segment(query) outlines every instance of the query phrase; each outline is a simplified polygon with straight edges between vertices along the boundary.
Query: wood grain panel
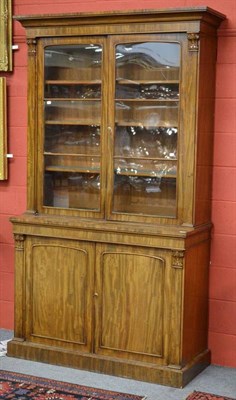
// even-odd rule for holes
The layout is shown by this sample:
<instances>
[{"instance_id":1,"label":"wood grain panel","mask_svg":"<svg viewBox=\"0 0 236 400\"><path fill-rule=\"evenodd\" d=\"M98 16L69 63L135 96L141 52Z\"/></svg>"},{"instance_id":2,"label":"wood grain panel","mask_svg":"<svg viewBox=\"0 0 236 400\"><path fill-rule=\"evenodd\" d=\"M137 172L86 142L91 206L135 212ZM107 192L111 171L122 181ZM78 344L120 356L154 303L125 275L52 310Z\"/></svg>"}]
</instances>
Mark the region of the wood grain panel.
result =
<instances>
[{"instance_id":1,"label":"wood grain panel","mask_svg":"<svg viewBox=\"0 0 236 400\"><path fill-rule=\"evenodd\" d=\"M32 244L28 258L29 263L27 272L28 288L28 296L30 300L30 308L28 305L28 333L32 340L54 341L56 345L57 341L80 344L84 347L89 346L90 334L88 330L91 323L91 307L90 303L91 293L91 274L89 261L88 248L80 247L76 244L59 241L52 241L48 240L48 243L38 241Z\"/></svg>"},{"instance_id":2,"label":"wood grain panel","mask_svg":"<svg viewBox=\"0 0 236 400\"><path fill-rule=\"evenodd\" d=\"M213 117L215 112L215 75L216 53L216 38L209 35L206 35L201 38L201 48L199 64L199 88L198 103L197 126L197 141L196 145L197 153L196 163L197 163L196 169L195 190L196 194L195 211L195 219L194 223L197 225L211 221L211 203L212 181L213 150L214 128L214 121Z\"/></svg>"},{"instance_id":3,"label":"wood grain panel","mask_svg":"<svg viewBox=\"0 0 236 400\"><path fill-rule=\"evenodd\" d=\"M186 253L185 283L184 284L184 305L183 328L183 364L187 363L197 355L207 349L208 312L208 292L209 256L210 249L208 239L190 248Z\"/></svg>"},{"instance_id":4,"label":"wood grain panel","mask_svg":"<svg viewBox=\"0 0 236 400\"><path fill-rule=\"evenodd\" d=\"M126 249L120 246L115 249L102 252L100 259L100 270L98 294L98 300L100 308L99 319L99 350L105 354L111 350L126 353L127 357L135 357L135 354L151 355L163 357L163 314L164 300L163 296L164 280L164 272L165 260L152 254L138 252L128 248Z\"/></svg>"}]
</instances>

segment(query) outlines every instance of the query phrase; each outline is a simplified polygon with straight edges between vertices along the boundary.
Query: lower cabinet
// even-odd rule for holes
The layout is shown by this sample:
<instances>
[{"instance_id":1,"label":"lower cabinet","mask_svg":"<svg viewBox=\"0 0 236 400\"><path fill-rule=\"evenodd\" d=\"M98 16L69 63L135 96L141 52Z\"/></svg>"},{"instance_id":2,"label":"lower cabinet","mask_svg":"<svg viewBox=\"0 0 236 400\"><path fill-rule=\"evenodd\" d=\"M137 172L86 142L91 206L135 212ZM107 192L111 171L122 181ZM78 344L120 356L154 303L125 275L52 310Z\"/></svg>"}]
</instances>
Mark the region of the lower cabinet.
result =
<instances>
[{"instance_id":1,"label":"lower cabinet","mask_svg":"<svg viewBox=\"0 0 236 400\"><path fill-rule=\"evenodd\" d=\"M174 386L181 387L209 363L209 354L206 341L207 325L207 313L204 308L207 300L207 286L203 291L200 287L207 269L208 247L207 241L202 241L187 251L114 243L101 243L97 241L77 240L55 237L41 237L34 235L16 235L16 294L15 317L15 336L8 346L9 355L78 368ZM196 269L199 258L198 254L205 254L200 261L200 266ZM198 251L204 242L206 251Z\"/></svg>"},{"instance_id":2,"label":"lower cabinet","mask_svg":"<svg viewBox=\"0 0 236 400\"><path fill-rule=\"evenodd\" d=\"M168 363L168 351L169 343L168 324L171 320L170 312L178 303L177 293L171 293L175 297L174 304L170 295L171 267L171 252L130 246L100 244L66 240L33 238L29 237L26 242L26 339L31 342L88 352L93 352L99 355L129 359L148 362ZM180 333L180 326L176 326L175 333L177 337ZM179 281L181 285L181 276Z\"/></svg>"}]
</instances>

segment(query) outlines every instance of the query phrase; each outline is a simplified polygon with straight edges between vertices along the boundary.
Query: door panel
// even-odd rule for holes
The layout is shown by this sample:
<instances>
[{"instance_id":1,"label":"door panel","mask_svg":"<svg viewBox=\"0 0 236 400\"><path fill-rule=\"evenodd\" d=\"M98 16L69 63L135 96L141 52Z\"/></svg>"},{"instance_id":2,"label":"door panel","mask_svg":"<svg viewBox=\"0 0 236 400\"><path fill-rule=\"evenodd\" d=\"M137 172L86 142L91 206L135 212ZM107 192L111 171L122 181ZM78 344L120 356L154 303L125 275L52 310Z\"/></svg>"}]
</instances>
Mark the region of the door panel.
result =
<instances>
[{"instance_id":1,"label":"door panel","mask_svg":"<svg viewBox=\"0 0 236 400\"><path fill-rule=\"evenodd\" d=\"M69 241L32 239L28 244L27 261L27 302L27 335L30 340L40 342L69 347L80 347L85 350L89 350L91 345L91 321L92 315L91 294L94 258L94 250L92 244L77 243Z\"/></svg>"},{"instance_id":2,"label":"door panel","mask_svg":"<svg viewBox=\"0 0 236 400\"><path fill-rule=\"evenodd\" d=\"M142 361L164 357L164 333L165 329L164 316L165 299L164 292L166 262L164 252L159 254L156 250L144 249L139 249L127 246L110 246L97 245L97 265L98 269L97 280L97 293L96 332L96 347L95 351L100 354L119 356Z\"/></svg>"},{"instance_id":3,"label":"door panel","mask_svg":"<svg viewBox=\"0 0 236 400\"><path fill-rule=\"evenodd\" d=\"M180 120L181 58L183 35L142 35L134 37L114 37L110 39L110 51L115 61L110 68L111 85L110 98L110 104L113 104L113 111L110 110L108 119L112 134L109 137L109 146L112 150L109 155L110 170L108 176L108 182L111 198L107 200L108 205L108 219L152 222L157 218L168 219L169 223L178 219L178 191L180 142L179 144Z\"/></svg>"},{"instance_id":4,"label":"door panel","mask_svg":"<svg viewBox=\"0 0 236 400\"><path fill-rule=\"evenodd\" d=\"M105 108L104 59L106 55L106 45L103 37L89 38L66 39L45 39L39 42L40 60L39 67L43 73L43 81L39 88L40 94L39 113L44 117L39 119L39 130L42 134L38 144L39 148L39 161L38 180L40 184L39 209L45 213L54 214L68 214L99 218L104 214L105 167L103 161L103 157L105 141L104 127L106 126Z\"/></svg>"}]
</instances>

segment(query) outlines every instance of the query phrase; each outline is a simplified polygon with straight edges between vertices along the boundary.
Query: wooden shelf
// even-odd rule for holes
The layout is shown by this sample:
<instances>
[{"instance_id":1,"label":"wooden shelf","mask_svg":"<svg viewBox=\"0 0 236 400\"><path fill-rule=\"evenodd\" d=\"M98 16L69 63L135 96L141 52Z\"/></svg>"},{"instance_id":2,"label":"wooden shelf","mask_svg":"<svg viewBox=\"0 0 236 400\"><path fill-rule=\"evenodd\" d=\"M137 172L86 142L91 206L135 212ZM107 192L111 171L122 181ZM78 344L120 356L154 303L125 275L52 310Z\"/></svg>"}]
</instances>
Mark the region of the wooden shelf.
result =
<instances>
[{"instance_id":1,"label":"wooden shelf","mask_svg":"<svg viewBox=\"0 0 236 400\"><path fill-rule=\"evenodd\" d=\"M97 85L102 83L102 81L100 80L88 80L84 81L76 80L47 80L46 79L45 84L54 85Z\"/></svg>"},{"instance_id":2,"label":"wooden shelf","mask_svg":"<svg viewBox=\"0 0 236 400\"><path fill-rule=\"evenodd\" d=\"M44 156L57 156L76 157L81 157L96 158L100 158L100 155L94 154L87 154L83 153L79 154L80 153L68 153L52 152L43 152Z\"/></svg>"},{"instance_id":3,"label":"wooden shelf","mask_svg":"<svg viewBox=\"0 0 236 400\"><path fill-rule=\"evenodd\" d=\"M177 175L168 173L169 174L154 172L156 171L146 170L135 170L136 172L129 170L131 171L122 171L122 168L119 173L118 171L117 173L117 167L115 170L115 174L118 176L131 176L140 177L159 178L172 178L176 179Z\"/></svg>"},{"instance_id":4,"label":"wooden shelf","mask_svg":"<svg viewBox=\"0 0 236 400\"><path fill-rule=\"evenodd\" d=\"M165 159L167 158L150 157L140 157L130 156L116 155L112 158L117 159L134 160L151 161L171 162L177 162L177 158Z\"/></svg>"},{"instance_id":5,"label":"wooden shelf","mask_svg":"<svg viewBox=\"0 0 236 400\"><path fill-rule=\"evenodd\" d=\"M100 169L94 167L93 169L91 166L89 168L78 166L79 167L69 166L62 166L50 165L52 166L47 166L45 169L45 171L56 172L74 172L81 173L93 173L100 174Z\"/></svg>"},{"instance_id":6,"label":"wooden shelf","mask_svg":"<svg viewBox=\"0 0 236 400\"><path fill-rule=\"evenodd\" d=\"M150 98L116 98L115 101L132 102L179 102L179 98L175 99L168 99Z\"/></svg>"},{"instance_id":7,"label":"wooden shelf","mask_svg":"<svg viewBox=\"0 0 236 400\"><path fill-rule=\"evenodd\" d=\"M124 121L115 121L115 124L118 128L119 126L122 127L126 126L128 127L132 126L134 127L151 128L155 129L160 128L178 128L178 124L169 124L163 123L159 125L155 125L146 123L145 122L129 121L128 122Z\"/></svg>"},{"instance_id":8,"label":"wooden shelf","mask_svg":"<svg viewBox=\"0 0 236 400\"><path fill-rule=\"evenodd\" d=\"M50 97L46 98L45 96L44 101L48 102L46 101L64 101L68 102L73 101L79 102L84 101L101 101L101 97L97 98L91 98L75 97L77 98L71 97Z\"/></svg>"},{"instance_id":9,"label":"wooden shelf","mask_svg":"<svg viewBox=\"0 0 236 400\"><path fill-rule=\"evenodd\" d=\"M122 79L117 78L116 81L118 84L127 85L136 85L151 84L155 84L159 85L164 84L179 84L179 80L131 80L120 78Z\"/></svg>"},{"instance_id":10,"label":"wooden shelf","mask_svg":"<svg viewBox=\"0 0 236 400\"><path fill-rule=\"evenodd\" d=\"M47 120L45 121L45 125L75 125L82 126L80 125L93 126L100 126L101 122L96 121L92 120L90 121L78 119L74 119L76 120Z\"/></svg>"}]
</instances>

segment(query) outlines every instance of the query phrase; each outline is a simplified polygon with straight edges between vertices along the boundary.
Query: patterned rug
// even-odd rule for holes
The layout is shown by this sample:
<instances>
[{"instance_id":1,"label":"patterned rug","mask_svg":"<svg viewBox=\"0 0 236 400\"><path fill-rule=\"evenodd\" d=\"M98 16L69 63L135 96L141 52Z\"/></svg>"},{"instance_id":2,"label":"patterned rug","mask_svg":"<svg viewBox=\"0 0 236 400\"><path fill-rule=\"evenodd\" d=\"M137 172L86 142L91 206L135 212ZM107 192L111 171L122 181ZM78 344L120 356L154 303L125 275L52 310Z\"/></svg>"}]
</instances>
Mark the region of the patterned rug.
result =
<instances>
[{"instance_id":1,"label":"patterned rug","mask_svg":"<svg viewBox=\"0 0 236 400\"><path fill-rule=\"evenodd\" d=\"M17 399L22 400L32 399L39 400L110 400L144 400L145 397L135 395L97 389L87 387L74 384L66 383L53 380L10 372L0 370L0 399L9 399L13 400Z\"/></svg>"},{"instance_id":2,"label":"patterned rug","mask_svg":"<svg viewBox=\"0 0 236 400\"><path fill-rule=\"evenodd\" d=\"M186 400L236 400L236 399L231 398L218 395L196 391L194 392L188 396Z\"/></svg>"}]
</instances>

